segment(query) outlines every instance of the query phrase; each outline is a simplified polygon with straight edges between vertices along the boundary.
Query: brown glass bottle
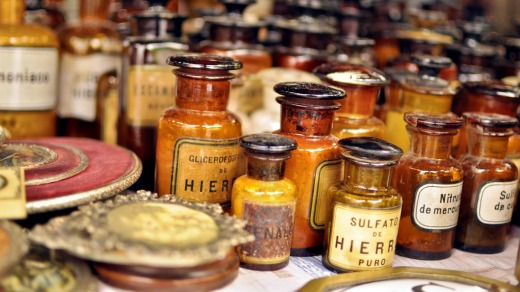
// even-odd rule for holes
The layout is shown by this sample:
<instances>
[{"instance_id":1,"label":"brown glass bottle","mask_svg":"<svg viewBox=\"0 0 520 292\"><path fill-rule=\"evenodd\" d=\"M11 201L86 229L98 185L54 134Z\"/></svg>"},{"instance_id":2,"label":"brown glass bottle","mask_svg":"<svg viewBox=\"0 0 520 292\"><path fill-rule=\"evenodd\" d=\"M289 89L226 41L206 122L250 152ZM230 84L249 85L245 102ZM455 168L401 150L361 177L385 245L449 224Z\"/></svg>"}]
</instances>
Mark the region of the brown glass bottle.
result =
<instances>
[{"instance_id":1,"label":"brown glass bottle","mask_svg":"<svg viewBox=\"0 0 520 292\"><path fill-rule=\"evenodd\" d=\"M31 137L52 136L56 135L56 109L58 86L58 39L52 30L41 25L24 23L25 0L0 0L0 61L1 65L0 84L0 126L4 127L10 134L10 138L24 138Z\"/></svg>"},{"instance_id":2,"label":"brown glass bottle","mask_svg":"<svg viewBox=\"0 0 520 292\"><path fill-rule=\"evenodd\" d=\"M452 114L406 113L405 118L411 143L410 149L399 161L392 178L392 186L403 196L403 204L397 241L397 254L407 257L425 260L434 260L448 258L451 254L455 229L458 218L462 186L463 172L459 162L449 156L453 138L462 124L462 119Z\"/></svg>"},{"instance_id":3,"label":"brown glass bottle","mask_svg":"<svg viewBox=\"0 0 520 292\"><path fill-rule=\"evenodd\" d=\"M33 0L29 1L26 1L27 9L24 18L27 23L31 23L43 25L55 30L66 23L65 15L64 14L55 3L47 1L41 0Z\"/></svg>"},{"instance_id":4,"label":"brown glass bottle","mask_svg":"<svg viewBox=\"0 0 520 292\"><path fill-rule=\"evenodd\" d=\"M396 190L389 186L393 168L403 153L401 149L392 144L374 137L354 137L339 140L339 145L343 148L344 172L343 181L334 184L328 191L330 202L328 206L325 242L325 252L322 260L324 265L328 268L339 272L376 270L392 266L396 245L402 203L402 199Z\"/></svg>"},{"instance_id":5,"label":"brown glass bottle","mask_svg":"<svg viewBox=\"0 0 520 292\"><path fill-rule=\"evenodd\" d=\"M237 251L242 267L255 270L278 270L288 265L290 253L296 202L296 185L284 176L285 170L285 161L290 158L292 150L296 149L297 145L293 139L280 135L265 133L243 136L240 143L244 150L247 158L247 174L238 178L233 185L232 198L232 214L238 218L247 220L246 230L255 236L255 241L238 246Z\"/></svg>"},{"instance_id":6,"label":"brown glass bottle","mask_svg":"<svg viewBox=\"0 0 520 292\"><path fill-rule=\"evenodd\" d=\"M58 30L61 51L60 60L60 88L58 106L58 135L99 138L100 134L96 130L96 89L98 78L104 73L118 68L120 63L121 42L114 23L107 21L108 17L110 1L96 0L80 0L79 21L65 26Z\"/></svg>"},{"instance_id":7,"label":"brown glass bottle","mask_svg":"<svg viewBox=\"0 0 520 292\"><path fill-rule=\"evenodd\" d=\"M167 63L178 68L174 70L176 77L176 87L175 106L166 109L160 119L157 131L156 172L156 187L159 195L172 194L189 201L219 203L225 207L230 207L231 194L233 181L243 173L240 163L241 151L238 138L242 135L240 122L236 116L226 110L230 87L230 80L235 76L228 71L241 69L242 65L240 61L226 57L202 54L189 54L169 57Z\"/></svg>"},{"instance_id":8,"label":"brown glass bottle","mask_svg":"<svg viewBox=\"0 0 520 292\"><path fill-rule=\"evenodd\" d=\"M150 6L148 10L132 15L132 21L134 28L134 35L126 38L123 44L122 70L120 80L121 84L119 97L121 106L119 115L118 136L118 144L132 150L141 159L143 166L143 172L138 181L131 187L136 190L140 189L153 190L154 188L157 130L158 121L165 109L175 104L175 79L171 72L171 66L165 63L168 57L188 52L188 45L180 40L182 22L186 17L168 12L165 7L167 1L157 1L150 1Z\"/></svg>"},{"instance_id":9,"label":"brown glass bottle","mask_svg":"<svg viewBox=\"0 0 520 292\"><path fill-rule=\"evenodd\" d=\"M380 70L362 65L326 63L315 68L313 72L323 81L329 85L339 87L345 91L347 98L340 100L341 108L334 113L332 133L340 139L352 137L376 137L384 140L386 133L386 128L385 123L374 116L374 107L381 88L389 82L387 78Z\"/></svg>"},{"instance_id":10,"label":"brown glass bottle","mask_svg":"<svg viewBox=\"0 0 520 292\"><path fill-rule=\"evenodd\" d=\"M468 152L459 158L465 173L463 185L461 206L455 239L455 247L462 250L475 253L497 253L504 250L509 227L517 196L518 171L514 163L506 158L509 137L513 134L513 128L516 124L516 119L505 115L480 113L463 113L468 144Z\"/></svg>"},{"instance_id":11,"label":"brown glass bottle","mask_svg":"<svg viewBox=\"0 0 520 292\"><path fill-rule=\"evenodd\" d=\"M294 182L297 188L297 201L294 228L291 249L291 255L298 256L304 256L321 254L323 245L326 209L327 202L326 193L328 187L340 180L341 170L341 149L337 146L338 138L331 134L332 124L334 111L341 106L334 101L345 98L345 93L341 90L317 83L295 82L284 82L274 86L274 91L281 95L275 99L281 106L281 129L275 132L293 139L297 142L298 148L292 152L292 156L286 163L285 175L290 180Z\"/></svg>"}]
</instances>

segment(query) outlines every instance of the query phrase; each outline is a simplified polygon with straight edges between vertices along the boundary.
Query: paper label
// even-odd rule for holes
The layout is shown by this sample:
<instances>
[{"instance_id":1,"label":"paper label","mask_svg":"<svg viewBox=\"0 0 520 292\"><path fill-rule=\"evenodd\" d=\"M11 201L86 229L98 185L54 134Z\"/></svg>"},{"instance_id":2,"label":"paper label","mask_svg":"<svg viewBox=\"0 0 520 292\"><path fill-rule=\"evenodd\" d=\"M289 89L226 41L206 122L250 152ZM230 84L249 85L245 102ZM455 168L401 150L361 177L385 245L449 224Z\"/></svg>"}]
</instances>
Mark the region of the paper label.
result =
<instances>
[{"instance_id":1,"label":"paper label","mask_svg":"<svg viewBox=\"0 0 520 292\"><path fill-rule=\"evenodd\" d=\"M462 182L452 184L428 183L421 184L416 187L414 194L412 210L412 221L417 228L428 231L443 230L453 229L457 224L461 198L462 186Z\"/></svg>"},{"instance_id":2,"label":"paper label","mask_svg":"<svg viewBox=\"0 0 520 292\"><path fill-rule=\"evenodd\" d=\"M255 241L239 246L238 251L239 257L244 261L251 264L274 264L282 262L289 258L291 245L296 201L288 202L284 204L265 204L249 201L244 201L243 208L243 219L248 222L245 228L247 231L255 236Z\"/></svg>"},{"instance_id":3,"label":"paper label","mask_svg":"<svg viewBox=\"0 0 520 292\"><path fill-rule=\"evenodd\" d=\"M139 126L157 126L160 118L165 109L175 104L175 86L176 80L172 72L171 66L147 65L140 65L138 66L131 66L128 73L127 92L127 102L126 117L128 125Z\"/></svg>"},{"instance_id":4,"label":"paper label","mask_svg":"<svg viewBox=\"0 0 520 292\"><path fill-rule=\"evenodd\" d=\"M58 97L58 51L54 48L35 48L5 47L0 49L0 91L0 110L47 110L55 108Z\"/></svg>"},{"instance_id":5,"label":"paper label","mask_svg":"<svg viewBox=\"0 0 520 292\"><path fill-rule=\"evenodd\" d=\"M330 263L345 270L369 270L392 266L395 253L397 235L399 227L399 220L401 211L400 207L389 209L366 209L356 208L340 203L335 203L333 206L332 223L331 232L329 239L327 256Z\"/></svg>"},{"instance_id":6,"label":"paper label","mask_svg":"<svg viewBox=\"0 0 520 292\"><path fill-rule=\"evenodd\" d=\"M313 187L311 199L311 205L310 214L309 218L311 227L316 230L320 230L325 229L327 205L329 201L327 194L329 187L341 180L342 160L340 159L336 159L334 160L329 160L321 162L316 168L315 171Z\"/></svg>"},{"instance_id":7,"label":"paper label","mask_svg":"<svg viewBox=\"0 0 520 292\"><path fill-rule=\"evenodd\" d=\"M116 69L119 63L119 59L117 55L101 54L99 53L86 56L76 56L69 53L63 53L61 60L60 81L60 86L58 106L58 115L62 118L75 118L91 122L95 121L96 115L96 91L98 78L104 73Z\"/></svg>"},{"instance_id":8,"label":"paper label","mask_svg":"<svg viewBox=\"0 0 520 292\"><path fill-rule=\"evenodd\" d=\"M26 198L24 180L24 169L17 167L0 167L0 219L22 219L27 217L26 204Z\"/></svg>"},{"instance_id":9,"label":"paper label","mask_svg":"<svg viewBox=\"0 0 520 292\"><path fill-rule=\"evenodd\" d=\"M233 181L240 176L239 169L241 158L241 149L239 145L239 139L209 139L181 138L177 140L174 149L174 160L172 166L172 176L170 193L190 201L220 203L230 202Z\"/></svg>"},{"instance_id":10,"label":"paper label","mask_svg":"<svg viewBox=\"0 0 520 292\"><path fill-rule=\"evenodd\" d=\"M509 223L511 220L513 211L515 207L515 203L517 184L517 180L513 181L505 182L489 182L482 184L478 191L476 198L475 212L478 220L479 221L484 224L495 225Z\"/></svg>"}]
</instances>

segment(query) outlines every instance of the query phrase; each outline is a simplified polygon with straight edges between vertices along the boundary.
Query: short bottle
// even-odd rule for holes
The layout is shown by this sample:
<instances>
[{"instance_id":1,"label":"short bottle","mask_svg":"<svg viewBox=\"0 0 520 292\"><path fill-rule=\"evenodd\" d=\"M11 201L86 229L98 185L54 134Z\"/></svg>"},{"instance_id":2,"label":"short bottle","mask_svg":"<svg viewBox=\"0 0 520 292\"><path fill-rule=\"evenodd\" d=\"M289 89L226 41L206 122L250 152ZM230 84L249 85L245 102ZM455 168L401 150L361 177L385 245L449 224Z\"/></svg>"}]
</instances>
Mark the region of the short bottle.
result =
<instances>
[{"instance_id":1,"label":"short bottle","mask_svg":"<svg viewBox=\"0 0 520 292\"><path fill-rule=\"evenodd\" d=\"M288 266L289 260L296 203L296 185L284 176L285 170L285 161L290 158L292 150L296 149L297 145L295 140L281 135L265 133L244 136L241 140L240 144L244 150L247 158L247 173L236 180L233 186L232 197L232 214L241 219L247 220L246 230L255 236L255 241L237 247L237 251L242 267L255 270L276 270Z\"/></svg>"},{"instance_id":2,"label":"short bottle","mask_svg":"<svg viewBox=\"0 0 520 292\"><path fill-rule=\"evenodd\" d=\"M497 114L467 112L463 114L468 144L468 152L459 158L465 172L460 210L455 239L455 247L462 250L475 253L497 253L504 250L507 236L517 196L518 170L514 163L506 158L509 137L513 134L513 128L517 123L516 119L508 116Z\"/></svg>"},{"instance_id":3,"label":"short bottle","mask_svg":"<svg viewBox=\"0 0 520 292\"><path fill-rule=\"evenodd\" d=\"M336 101L345 97L345 92L322 84L305 82L285 82L274 85L274 91L282 96L275 98L281 106L281 128L274 132L294 139L299 147L293 151L292 156L286 163L286 177L297 185L297 201L293 237L291 247L291 255L298 256L322 255L327 202L326 191L333 184L340 180L342 167L341 150L337 144L338 138L331 134L333 115L340 106Z\"/></svg>"},{"instance_id":4,"label":"short bottle","mask_svg":"<svg viewBox=\"0 0 520 292\"><path fill-rule=\"evenodd\" d=\"M198 202L220 203L227 210L231 204L231 194L233 181L244 173L241 165L241 148L239 144L239 139L242 134L240 121L237 117L226 109L229 96L231 79L236 76L229 71L241 69L242 65L240 61L227 57L203 54L181 54L167 58L167 64L177 67L174 71L176 78L176 88L175 105L166 109L160 118L157 131L156 166L156 187L159 195L171 194L189 201Z\"/></svg>"},{"instance_id":5,"label":"short bottle","mask_svg":"<svg viewBox=\"0 0 520 292\"><path fill-rule=\"evenodd\" d=\"M41 25L24 23L25 0L0 0L0 61L1 65L0 84L0 126L4 127L10 134L10 138L22 138L48 136L56 136L56 105L58 97L58 85L59 43L56 35L51 29Z\"/></svg>"},{"instance_id":6,"label":"short bottle","mask_svg":"<svg viewBox=\"0 0 520 292\"><path fill-rule=\"evenodd\" d=\"M405 113L405 119L411 143L410 150L403 155L395 169L392 179L392 186L403 196L403 204L397 241L397 254L406 257L425 260L435 260L447 258L451 255L455 230L457 223L461 199L463 171L459 162L450 156L450 151L453 139L462 124L462 119L452 114Z\"/></svg>"},{"instance_id":7,"label":"short bottle","mask_svg":"<svg viewBox=\"0 0 520 292\"><path fill-rule=\"evenodd\" d=\"M334 113L332 133L340 139L352 137L376 137L384 140L386 134L386 127L383 121L374 116L374 110L379 93L381 88L389 82L388 78L380 70L362 65L331 63L326 63L315 68L313 72L323 81L327 84L341 88L345 91L347 98L340 100L341 108Z\"/></svg>"},{"instance_id":8,"label":"short bottle","mask_svg":"<svg viewBox=\"0 0 520 292\"><path fill-rule=\"evenodd\" d=\"M389 185L393 169L403 153L400 148L383 140L373 137L353 137L339 140L339 145L343 148L344 172L343 180L330 187L327 194L331 201L328 206L324 256L322 260L324 265L328 268L339 272L376 270L392 266L396 248L396 243L402 204L402 199L396 190Z\"/></svg>"}]
</instances>

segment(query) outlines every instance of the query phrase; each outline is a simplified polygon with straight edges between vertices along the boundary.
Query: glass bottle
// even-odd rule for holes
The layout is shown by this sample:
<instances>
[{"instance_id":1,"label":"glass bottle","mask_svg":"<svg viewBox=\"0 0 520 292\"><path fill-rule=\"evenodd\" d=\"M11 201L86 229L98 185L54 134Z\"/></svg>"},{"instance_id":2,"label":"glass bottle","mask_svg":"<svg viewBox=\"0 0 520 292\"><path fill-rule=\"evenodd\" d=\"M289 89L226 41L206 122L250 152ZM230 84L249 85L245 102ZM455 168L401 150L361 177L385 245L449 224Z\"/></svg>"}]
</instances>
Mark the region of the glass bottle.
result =
<instances>
[{"instance_id":1,"label":"glass bottle","mask_svg":"<svg viewBox=\"0 0 520 292\"><path fill-rule=\"evenodd\" d=\"M465 173L462 191L462 195L459 218L455 239L455 247L462 250L475 253L497 253L504 250L509 227L516 201L517 193L518 171L513 162L506 158L509 137L513 134L513 128L516 124L516 119L505 115L485 113L472 113L468 112L463 114L468 144L468 152L459 158Z\"/></svg>"},{"instance_id":2,"label":"glass bottle","mask_svg":"<svg viewBox=\"0 0 520 292\"><path fill-rule=\"evenodd\" d=\"M497 80L509 77L513 77L520 78L520 36L517 37L513 37L505 38L501 43L505 50L503 55L494 60L493 65Z\"/></svg>"},{"instance_id":3,"label":"glass bottle","mask_svg":"<svg viewBox=\"0 0 520 292\"><path fill-rule=\"evenodd\" d=\"M58 134L66 136L88 137L99 139L99 134L95 125L96 113L96 89L98 78L106 72L117 69L120 63L121 42L114 23L108 21L110 1L96 0L80 0L79 21L65 26L58 30L61 50L60 61L60 88L58 106Z\"/></svg>"},{"instance_id":4,"label":"glass bottle","mask_svg":"<svg viewBox=\"0 0 520 292\"><path fill-rule=\"evenodd\" d=\"M131 188L136 190L141 189L154 190L154 185L157 131L157 125L160 117L165 109L175 104L175 79L171 73L171 66L165 63L169 56L185 53L189 50L188 45L180 40L182 23L185 17L167 11L165 7L167 1L161 0L149 1L150 5L149 9L132 15L134 35L126 38L123 44L123 49L120 94L120 106L118 130L118 144L132 150L141 159L143 166L143 171L138 181Z\"/></svg>"},{"instance_id":5,"label":"glass bottle","mask_svg":"<svg viewBox=\"0 0 520 292\"><path fill-rule=\"evenodd\" d=\"M386 124L388 131L386 140L406 151L410 146L410 141L407 137L406 124L403 118L406 112L438 113L442 114L450 112L452 103L453 97L456 92L456 88L449 82L443 79L439 78L438 74L442 68L447 68L451 63L450 58L424 55L413 55L412 60L419 68L418 74L406 77L400 84L402 92L401 103L400 108L388 109L386 120Z\"/></svg>"},{"instance_id":6,"label":"glass bottle","mask_svg":"<svg viewBox=\"0 0 520 292\"><path fill-rule=\"evenodd\" d=\"M55 109L57 101L58 83L58 38L51 29L37 24L24 24L24 18L25 4L24 0L0 0L0 61L1 65L0 80L0 123L10 134L12 138L20 138L56 135L56 113Z\"/></svg>"},{"instance_id":7,"label":"glass bottle","mask_svg":"<svg viewBox=\"0 0 520 292\"><path fill-rule=\"evenodd\" d=\"M331 134L333 113L341 106L334 101L345 98L345 93L341 90L317 83L299 82L287 82L274 85L274 91L281 95L275 99L281 106L281 128L274 133L284 135L295 140L299 147L293 151L292 156L286 163L286 177L297 185L297 201L294 228L291 249L291 255L298 256L321 255L323 245L327 199L326 191L331 185L340 180L341 170L341 150L337 144L338 138Z\"/></svg>"},{"instance_id":8,"label":"glass bottle","mask_svg":"<svg viewBox=\"0 0 520 292\"><path fill-rule=\"evenodd\" d=\"M380 70L362 65L325 63L315 68L313 72L323 81L329 85L339 87L345 91L347 98L340 100L341 108L334 113L332 133L340 139L352 137L359 137L363 136L384 139L386 134L386 128L384 122L374 116L374 107L381 88L389 82L387 78Z\"/></svg>"},{"instance_id":9,"label":"glass bottle","mask_svg":"<svg viewBox=\"0 0 520 292\"><path fill-rule=\"evenodd\" d=\"M231 194L233 181L243 174L240 163L241 150L238 139L242 135L240 122L236 116L226 110L227 103L229 96L231 79L235 76L228 71L241 69L242 65L240 61L227 57L203 54L187 54L169 57L167 63L178 68L173 71L176 76L176 88L175 105L165 110L159 121L157 132L156 171L156 187L159 195L172 194L189 201L200 202L220 203L224 208L230 207Z\"/></svg>"},{"instance_id":10,"label":"glass bottle","mask_svg":"<svg viewBox=\"0 0 520 292\"><path fill-rule=\"evenodd\" d=\"M296 202L296 185L284 176L285 170L285 161L290 158L292 150L296 149L297 145L293 139L280 135L265 133L247 135L242 138L240 144L244 149L247 160L247 174L238 178L233 185L232 198L232 214L238 218L247 220L246 230L255 236L255 241L237 247L237 251L242 267L257 270L278 270L288 265L289 261L291 243Z\"/></svg>"},{"instance_id":11,"label":"glass bottle","mask_svg":"<svg viewBox=\"0 0 520 292\"><path fill-rule=\"evenodd\" d=\"M405 118L411 143L411 149L403 155L395 169L392 179L392 186L403 196L403 204L397 240L397 254L406 257L425 260L435 260L447 258L451 255L455 230L458 218L462 187L463 172L460 163L449 156L453 138L462 124L462 119L454 114L405 113Z\"/></svg>"},{"instance_id":12,"label":"glass bottle","mask_svg":"<svg viewBox=\"0 0 520 292\"><path fill-rule=\"evenodd\" d=\"M43 0L26 0L26 11L24 17L26 23L31 23L43 25L55 30L66 23L65 15L64 14L55 3Z\"/></svg>"},{"instance_id":13,"label":"glass bottle","mask_svg":"<svg viewBox=\"0 0 520 292\"><path fill-rule=\"evenodd\" d=\"M344 171L343 180L330 187L327 194L331 201L328 205L324 255L322 260L325 267L339 272L375 270L392 266L395 250L402 204L402 199L396 190L389 186L393 168L403 153L401 149L383 140L373 137L353 137L339 140L339 144L343 150Z\"/></svg>"}]
</instances>

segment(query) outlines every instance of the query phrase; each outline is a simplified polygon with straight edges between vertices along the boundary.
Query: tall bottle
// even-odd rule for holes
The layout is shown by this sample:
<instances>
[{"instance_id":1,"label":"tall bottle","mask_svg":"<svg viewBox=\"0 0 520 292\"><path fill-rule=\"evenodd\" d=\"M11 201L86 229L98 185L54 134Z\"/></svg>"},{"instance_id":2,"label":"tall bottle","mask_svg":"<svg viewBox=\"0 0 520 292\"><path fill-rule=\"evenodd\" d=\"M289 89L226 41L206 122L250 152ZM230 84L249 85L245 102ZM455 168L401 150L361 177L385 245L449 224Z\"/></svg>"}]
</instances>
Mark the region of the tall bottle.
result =
<instances>
[{"instance_id":1,"label":"tall bottle","mask_svg":"<svg viewBox=\"0 0 520 292\"><path fill-rule=\"evenodd\" d=\"M407 137L406 124L403 118L406 112L415 112L444 114L450 112L452 103L453 97L456 92L456 88L449 82L439 77L439 73L442 68L447 68L451 63L451 59L444 57L437 57L425 55L413 55L412 60L419 67L419 71L417 75L408 76L399 84L402 94L401 107L391 109L387 112L386 123L387 128L392 130L387 133L387 140L405 151L410 148L410 141Z\"/></svg>"},{"instance_id":2,"label":"tall bottle","mask_svg":"<svg viewBox=\"0 0 520 292\"><path fill-rule=\"evenodd\" d=\"M290 255L305 256L321 254L323 246L327 202L326 191L333 184L340 180L342 164L341 157L341 150L337 144L338 138L331 134L332 124L334 111L340 108L336 101L345 97L345 92L322 84L302 82L287 82L274 85L274 91L281 95L275 99L281 106L281 128L274 132L293 139L297 142L298 147L286 164L286 177L297 185L297 201L294 228Z\"/></svg>"},{"instance_id":3,"label":"tall bottle","mask_svg":"<svg viewBox=\"0 0 520 292\"><path fill-rule=\"evenodd\" d=\"M176 76L176 87L175 106L166 109L160 119L157 132L156 169L156 187L159 195L172 194L189 201L200 202L220 203L224 208L230 207L232 185L235 179L244 173L241 167L241 150L238 139L242 135L240 122L236 116L226 110L230 89L231 80L235 76L229 71L241 69L242 65L240 61L227 57L203 54L188 54L169 57L167 61L169 65L179 67L173 71Z\"/></svg>"},{"instance_id":4,"label":"tall bottle","mask_svg":"<svg viewBox=\"0 0 520 292\"><path fill-rule=\"evenodd\" d=\"M280 135L265 133L247 135L242 138L240 143L244 150L247 158L247 174L238 178L233 185L232 198L232 214L239 218L247 220L246 230L255 235L255 241L245 244L238 247L237 251L242 267L257 270L278 270L288 265L289 260L296 202L296 185L284 176L285 170L285 161L290 158L292 150L296 149L297 145L293 139Z\"/></svg>"},{"instance_id":5,"label":"tall bottle","mask_svg":"<svg viewBox=\"0 0 520 292\"><path fill-rule=\"evenodd\" d=\"M10 134L12 138L19 138L43 136L54 136L56 132L56 113L55 109L57 101L58 79L58 40L55 34L48 28L40 25L24 23L25 0L0 0L0 60L1 64L0 81L0 123Z\"/></svg>"},{"instance_id":6,"label":"tall bottle","mask_svg":"<svg viewBox=\"0 0 520 292\"><path fill-rule=\"evenodd\" d=\"M379 70L361 65L328 63L319 66L314 69L314 73L323 81L329 85L338 87L342 89L346 92L347 98L341 100L341 108L335 112L333 122L332 133L340 139L352 137L376 137L384 140L386 133L386 127L383 121L374 116L374 110L377 98L381 88L389 82L387 77Z\"/></svg>"},{"instance_id":7,"label":"tall bottle","mask_svg":"<svg viewBox=\"0 0 520 292\"><path fill-rule=\"evenodd\" d=\"M96 0L80 0L79 21L62 27L58 32L61 50L60 61L60 87L58 107L58 135L99 138L100 134L96 126L96 88L99 77L106 72L117 69L120 63L121 43L115 24L107 20L109 11L110 1Z\"/></svg>"},{"instance_id":8,"label":"tall bottle","mask_svg":"<svg viewBox=\"0 0 520 292\"><path fill-rule=\"evenodd\" d=\"M450 156L450 151L453 139L462 124L462 119L452 114L405 113L405 119L411 143L410 150L402 156L396 168L392 178L392 186L403 196L403 204L397 240L397 254L416 259L431 260L444 259L451 255L455 230L457 223L461 198L463 172L460 163Z\"/></svg>"},{"instance_id":9,"label":"tall bottle","mask_svg":"<svg viewBox=\"0 0 520 292\"><path fill-rule=\"evenodd\" d=\"M182 24L185 17L168 12L165 7L167 1L162 0L150 1L150 6L148 10L133 15L134 35L126 38L124 42L120 83L120 106L118 133L118 144L132 150L141 160L143 164L143 173L131 189L154 189L154 185L157 131L157 125L160 117L165 109L175 104L175 79L171 73L171 67L164 62L170 56L188 52L188 45L180 40Z\"/></svg>"},{"instance_id":10,"label":"tall bottle","mask_svg":"<svg viewBox=\"0 0 520 292\"><path fill-rule=\"evenodd\" d=\"M394 167L403 153L401 149L383 140L372 137L353 137L339 140L339 145L343 148L344 172L343 180L332 186L328 192L330 202L328 206L324 255L322 259L324 265L328 268L339 272L375 270L392 266L395 250L402 204L402 199L396 190L389 186L392 173Z\"/></svg>"},{"instance_id":11,"label":"tall bottle","mask_svg":"<svg viewBox=\"0 0 520 292\"><path fill-rule=\"evenodd\" d=\"M516 119L512 117L498 114L467 112L463 114L468 144L468 152L459 159L465 172L462 194L461 206L455 239L455 247L465 251L477 253L497 253L504 250L507 236L517 196L518 170L514 163L506 158L509 137L513 134L513 128L516 124Z\"/></svg>"}]
</instances>

